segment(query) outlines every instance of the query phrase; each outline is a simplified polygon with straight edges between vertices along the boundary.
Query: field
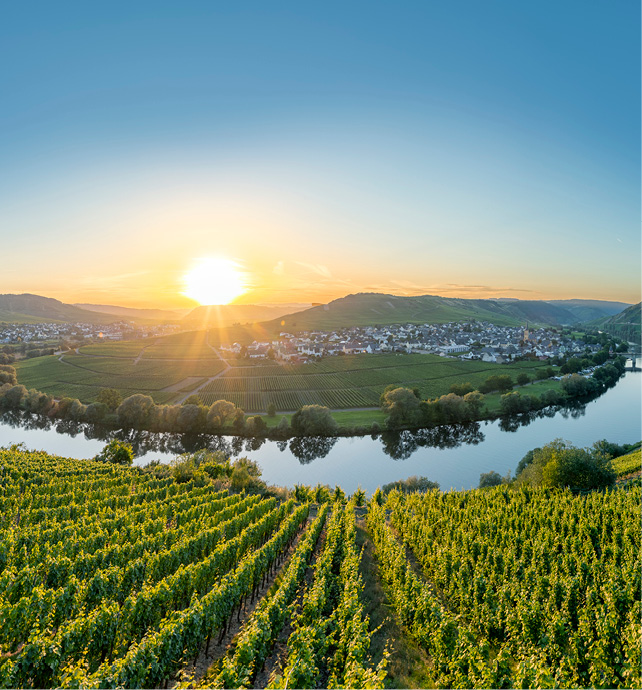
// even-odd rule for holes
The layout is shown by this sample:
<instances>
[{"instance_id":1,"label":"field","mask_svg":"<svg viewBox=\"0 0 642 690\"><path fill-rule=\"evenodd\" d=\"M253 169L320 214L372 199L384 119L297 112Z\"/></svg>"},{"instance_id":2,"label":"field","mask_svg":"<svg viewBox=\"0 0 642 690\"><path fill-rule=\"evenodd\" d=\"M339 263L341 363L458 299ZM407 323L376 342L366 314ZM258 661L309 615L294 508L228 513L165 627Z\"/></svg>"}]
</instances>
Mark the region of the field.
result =
<instances>
[{"instance_id":1,"label":"field","mask_svg":"<svg viewBox=\"0 0 642 690\"><path fill-rule=\"evenodd\" d=\"M203 479L176 484L167 468L145 471L12 449L0 449L2 488L0 498L0 687L166 687L189 681L191 687L640 687L640 487L577 495L565 490L500 487L484 490L406 495L396 492L358 508L359 497L312 503L313 492L296 500L285 491L251 494L232 491L229 481Z\"/></svg>"},{"instance_id":2,"label":"field","mask_svg":"<svg viewBox=\"0 0 642 690\"><path fill-rule=\"evenodd\" d=\"M639 448L632 452L614 459L613 464L617 472L618 476L626 476L642 470L642 466L641 449Z\"/></svg>"},{"instance_id":3,"label":"field","mask_svg":"<svg viewBox=\"0 0 642 690\"><path fill-rule=\"evenodd\" d=\"M539 362L522 362L506 365L464 361L432 355L414 355L392 354L336 356L313 363L295 365L234 359L222 360L214 347L209 345L205 331L146 341L104 343L82 347L77 353L31 359L17 364L19 382L29 388L35 388L59 397L68 396L86 403L94 401L101 388L116 388L125 397L134 393L150 394L157 403L179 403L196 390L201 401L208 406L220 399L229 400L249 413L264 413L271 402L279 412L292 412L307 404L318 404L334 409L377 408L382 391L390 384L418 388L422 398L432 398L448 393L452 383L470 382L476 388L491 375L508 373L514 377L522 371L532 377L548 364ZM540 388L552 386L548 383L535 385Z\"/></svg>"},{"instance_id":4,"label":"field","mask_svg":"<svg viewBox=\"0 0 642 690\"><path fill-rule=\"evenodd\" d=\"M16 450L0 450L3 472L0 577L0 687L162 687L185 673L200 679L207 673L208 687L250 687L287 622L291 627L282 669L302 687L314 687L329 680L339 685L381 681L367 656L368 622L363 615L353 505L318 505L220 490L214 482L200 486L89 461L78 461ZM293 618L299 596L305 603ZM305 651L309 664L301 664L299 657ZM315 640L306 634L313 625Z\"/></svg>"}]
</instances>

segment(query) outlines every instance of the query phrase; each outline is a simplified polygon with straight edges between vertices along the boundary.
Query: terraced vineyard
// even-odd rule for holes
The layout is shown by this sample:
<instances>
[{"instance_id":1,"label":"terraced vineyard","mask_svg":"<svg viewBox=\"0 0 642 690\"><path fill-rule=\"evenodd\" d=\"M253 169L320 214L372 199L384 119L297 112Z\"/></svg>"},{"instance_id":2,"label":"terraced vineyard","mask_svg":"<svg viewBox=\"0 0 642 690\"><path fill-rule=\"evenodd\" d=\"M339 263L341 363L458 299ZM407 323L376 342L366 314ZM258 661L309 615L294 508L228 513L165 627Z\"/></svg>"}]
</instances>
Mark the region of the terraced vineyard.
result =
<instances>
[{"instance_id":1,"label":"terraced vineyard","mask_svg":"<svg viewBox=\"0 0 642 690\"><path fill-rule=\"evenodd\" d=\"M641 687L641 649L640 488L577 496L567 491L507 487L486 491L417 494L406 496L394 492L384 508L372 503L367 517L386 590L405 628L431 658L437 687ZM411 550L417 564L407 560L407 548Z\"/></svg>"},{"instance_id":2,"label":"terraced vineyard","mask_svg":"<svg viewBox=\"0 0 642 690\"><path fill-rule=\"evenodd\" d=\"M577 496L569 491L508 486L464 492L375 495L366 508L358 508L359 491L347 504L339 492L319 504L297 501L286 492L230 493L223 465L204 465L211 471L179 484L167 467L149 471L31 453L16 447L0 450L0 687L165 687L189 680L190 687L227 687L409 687L408 679L422 677L430 687L640 687L640 488L635 486ZM369 549L371 565L363 569L361 542ZM323 498L323 491L298 490L295 495ZM381 621L375 628L366 611ZM424 651L408 654L411 644Z\"/></svg>"},{"instance_id":3,"label":"terraced vineyard","mask_svg":"<svg viewBox=\"0 0 642 690\"><path fill-rule=\"evenodd\" d=\"M95 462L57 458L43 454L1 449L0 460L2 469L0 567L0 687L160 687L199 661L217 686L249 687L293 610L329 514L331 539L324 539L323 553L330 553L335 570L324 575L334 587L324 606L334 613L322 651L332 650L323 678L332 676L339 683L348 678L382 679L384 673L371 670L367 653L368 625L360 601L359 559L354 546L354 507L322 505L312 517L309 504L219 490L211 483L201 487ZM230 626L243 621L235 647L223 656L219 651ZM281 576L274 591L268 589L277 573Z\"/></svg>"},{"instance_id":4,"label":"terraced vineyard","mask_svg":"<svg viewBox=\"0 0 642 690\"><path fill-rule=\"evenodd\" d=\"M476 388L493 374L526 372L532 379L547 363L526 362L504 365L470 362L430 355L398 355L392 354L337 356L327 358L315 363L295 365L232 359L223 361L209 344L204 331L145 341L109 343L81 347L78 354L37 358L18 363L18 379L23 385L61 397L77 398L84 403L94 402L101 388L115 388L125 397L137 393L150 394L157 403L176 403L204 384L198 391L202 404L209 405L220 399L228 400L249 413L265 412L270 402L281 412L294 411L307 404L316 404L335 409L378 407L381 393L389 384L418 388L423 398L432 398L448 393L452 383L470 382Z\"/></svg>"}]
</instances>

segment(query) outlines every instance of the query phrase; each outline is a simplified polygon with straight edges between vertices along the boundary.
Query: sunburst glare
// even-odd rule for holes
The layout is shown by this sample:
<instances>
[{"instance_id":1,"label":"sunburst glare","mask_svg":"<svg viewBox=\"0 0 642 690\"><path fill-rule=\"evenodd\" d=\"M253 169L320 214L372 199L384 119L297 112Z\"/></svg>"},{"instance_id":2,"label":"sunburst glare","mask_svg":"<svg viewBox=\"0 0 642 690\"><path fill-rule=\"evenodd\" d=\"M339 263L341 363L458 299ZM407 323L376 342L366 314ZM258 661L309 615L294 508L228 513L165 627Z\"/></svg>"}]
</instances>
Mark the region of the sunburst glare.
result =
<instances>
[{"instance_id":1,"label":"sunburst glare","mask_svg":"<svg viewBox=\"0 0 642 690\"><path fill-rule=\"evenodd\" d=\"M244 275L237 263L224 257L204 257L196 260L195 265L184 275L183 280L185 288L182 294L195 300L203 305L218 305L227 304L245 292L247 287Z\"/></svg>"}]
</instances>

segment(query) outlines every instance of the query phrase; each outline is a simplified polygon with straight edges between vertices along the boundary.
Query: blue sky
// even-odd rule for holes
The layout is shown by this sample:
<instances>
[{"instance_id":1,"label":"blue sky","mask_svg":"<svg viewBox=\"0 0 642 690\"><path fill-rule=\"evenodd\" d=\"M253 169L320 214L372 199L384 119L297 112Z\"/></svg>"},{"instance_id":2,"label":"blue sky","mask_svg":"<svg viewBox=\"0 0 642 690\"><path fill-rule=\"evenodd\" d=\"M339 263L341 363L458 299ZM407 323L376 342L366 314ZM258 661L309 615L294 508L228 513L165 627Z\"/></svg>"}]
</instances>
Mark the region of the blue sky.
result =
<instances>
[{"instance_id":1,"label":"blue sky","mask_svg":"<svg viewBox=\"0 0 642 690\"><path fill-rule=\"evenodd\" d=\"M125 304L180 305L180 280L190 263L204 256L223 255L244 266L251 287L244 301L291 301L293 289L304 300L321 301L359 290L463 296L576 297L640 300L640 6L633 2L453 2L347 3L14 3L5 6L0 27L0 87L4 96L0 116L0 237L8 263L0 279L0 292L37 292L69 301L114 301Z\"/></svg>"}]
</instances>

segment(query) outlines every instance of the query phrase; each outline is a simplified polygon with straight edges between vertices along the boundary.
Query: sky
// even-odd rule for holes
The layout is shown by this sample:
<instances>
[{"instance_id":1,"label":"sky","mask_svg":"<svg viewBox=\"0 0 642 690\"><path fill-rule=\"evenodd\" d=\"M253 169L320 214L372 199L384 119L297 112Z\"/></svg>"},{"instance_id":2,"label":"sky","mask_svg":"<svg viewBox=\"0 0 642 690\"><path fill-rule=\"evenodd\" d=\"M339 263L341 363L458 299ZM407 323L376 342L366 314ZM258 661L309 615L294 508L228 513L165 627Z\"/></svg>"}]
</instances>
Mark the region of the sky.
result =
<instances>
[{"instance_id":1,"label":"sky","mask_svg":"<svg viewBox=\"0 0 642 690\"><path fill-rule=\"evenodd\" d=\"M640 4L629 0L607 3L588 0L365 2L128 2L92 3L63 1L6 3L0 27L0 240L0 293L32 292L67 301L172 308L195 305L185 294L185 275L209 259L235 267L246 286L239 303L323 302L355 292L534 299L590 298L636 302L640 300Z\"/></svg>"}]
</instances>

